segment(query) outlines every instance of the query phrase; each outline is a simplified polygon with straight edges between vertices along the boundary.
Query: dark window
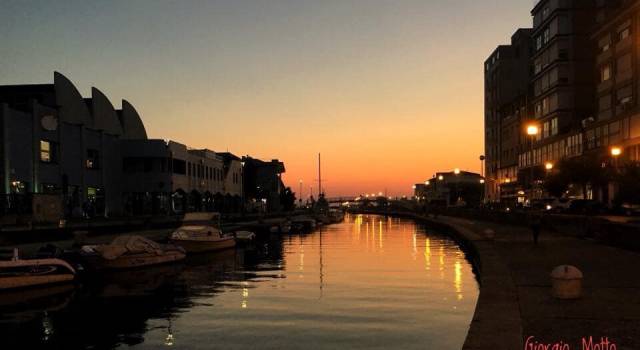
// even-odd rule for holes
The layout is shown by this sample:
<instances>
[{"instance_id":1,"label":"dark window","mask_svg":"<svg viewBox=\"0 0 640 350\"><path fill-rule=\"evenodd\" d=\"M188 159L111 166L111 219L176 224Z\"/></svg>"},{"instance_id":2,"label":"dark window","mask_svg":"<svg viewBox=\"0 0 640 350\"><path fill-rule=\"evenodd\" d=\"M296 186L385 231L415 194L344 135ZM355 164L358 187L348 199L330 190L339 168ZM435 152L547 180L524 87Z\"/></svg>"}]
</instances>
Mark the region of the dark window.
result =
<instances>
[{"instance_id":1,"label":"dark window","mask_svg":"<svg viewBox=\"0 0 640 350\"><path fill-rule=\"evenodd\" d=\"M42 187L41 192L44 194L58 194L60 193L60 189L56 184L52 184L42 183L41 186Z\"/></svg>"},{"instance_id":2,"label":"dark window","mask_svg":"<svg viewBox=\"0 0 640 350\"><path fill-rule=\"evenodd\" d=\"M151 158L144 158L144 172L151 172L153 168L153 159Z\"/></svg>"},{"instance_id":3,"label":"dark window","mask_svg":"<svg viewBox=\"0 0 640 350\"><path fill-rule=\"evenodd\" d=\"M177 159L173 159L172 162L173 173L176 174L185 175L186 173L187 165L186 167L186 162L183 160Z\"/></svg>"},{"instance_id":4,"label":"dark window","mask_svg":"<svg viewBox=\"0 0 640 350\"><path fill-rule=\"evenodd\" d=\"M99 169L100 165L99 155L99 151L92 149L88 149L87 151L86 168L89 169Z\"/></svg>"}]
</instances>

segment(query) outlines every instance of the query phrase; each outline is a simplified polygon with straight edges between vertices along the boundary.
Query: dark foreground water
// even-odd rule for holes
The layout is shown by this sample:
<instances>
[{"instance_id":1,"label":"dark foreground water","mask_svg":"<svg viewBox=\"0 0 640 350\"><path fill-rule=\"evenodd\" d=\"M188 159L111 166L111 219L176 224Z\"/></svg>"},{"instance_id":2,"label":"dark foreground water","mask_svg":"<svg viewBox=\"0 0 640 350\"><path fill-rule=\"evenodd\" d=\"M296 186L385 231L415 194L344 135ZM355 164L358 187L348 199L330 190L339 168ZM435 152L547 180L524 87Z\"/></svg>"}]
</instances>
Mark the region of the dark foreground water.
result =
<instances>
[{"instance_id":1,"label":"dark foreground water","mask_svg":"<svg viewBox=\"0 0 640 350\"><path fill-rule=\"evenodd\" d=\"M181 264L110 274L78 285L0 294L0 349L106 349L119 348L156 349L170 347L181 349L377 349L461 349L477 300L478 286L470 264L454 241L407 220L372 216L350 216L343 223L326 227L310 234L275 236L258 244L255 249L240 249L193 257Z\"/></svg>"}]
</instances>

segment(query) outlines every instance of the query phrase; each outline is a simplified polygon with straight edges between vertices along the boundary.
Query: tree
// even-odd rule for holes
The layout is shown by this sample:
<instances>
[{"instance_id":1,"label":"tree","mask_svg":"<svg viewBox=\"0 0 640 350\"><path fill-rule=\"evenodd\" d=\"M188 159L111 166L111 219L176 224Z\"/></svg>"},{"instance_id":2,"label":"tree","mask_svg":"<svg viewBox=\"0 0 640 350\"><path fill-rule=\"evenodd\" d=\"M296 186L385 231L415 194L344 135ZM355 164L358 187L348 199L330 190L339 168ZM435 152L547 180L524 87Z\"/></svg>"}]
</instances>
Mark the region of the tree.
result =
<instances>
[{"instance_id":1,"label":"tree","mask_svg":"<svg viewBox=\"0 0 640 350\"><path fill-rule=\"evenodd\" d=\"M549 174L546 178L544 182L544 189L552 196L558 198L562 197L568 189L570 184L570 181L564 172L556 171L556 172Z\"/></svg>"},{"instance_id":2,"label":"tree","mask_svg":"<svg viewBox=\"0 0 640 350\"><path fill-rule=\"evenodd\" d=\"M280 203L285 211L292 211L295 207L296 198L295 194L291 189L290 187L287 187L281 192L280 197Z\"/></svg>"},{"instance_id":3,"label":"tree","mask_svg":"<svg viewBox=\"0 0 640 350\"><path fill-rule=\"evenodd\" d=\"M619 188L615 201L617 205L626 204L640 204L640 162L628 162L620 170L619 174L616 176Z\"/></svg>"},{"instance_id":4,"label":"tree","mask_svg":"<svg viewBox=\"0 0 640 350\"><path fill-rule=\"evenodd\" d=\"M587 189L590 184L593 187L605 187L611 176L608 168L603 166L603 161L599 155L593 155L586 155L578 157L566 158L560 161L554 173L549 175L545 182L545 189L554 196L561 196L566 190L571 183L580 186L584 198L587 198Z\"/></svg>"}]
</instances>

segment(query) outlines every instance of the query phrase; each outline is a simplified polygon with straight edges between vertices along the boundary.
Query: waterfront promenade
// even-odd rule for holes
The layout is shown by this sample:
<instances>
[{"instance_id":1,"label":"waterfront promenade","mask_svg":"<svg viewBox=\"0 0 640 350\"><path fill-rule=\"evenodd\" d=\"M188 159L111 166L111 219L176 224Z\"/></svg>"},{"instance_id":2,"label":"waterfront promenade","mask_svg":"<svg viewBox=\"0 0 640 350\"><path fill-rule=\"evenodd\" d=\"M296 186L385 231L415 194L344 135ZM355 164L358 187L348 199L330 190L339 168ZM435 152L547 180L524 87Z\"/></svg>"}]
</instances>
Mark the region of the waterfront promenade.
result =
<instances>
[{"instance_id":1,"label":"waterfront promenade","mask_svg":"<svg viewBox=\"0 0 640 350\"><path fill-rule=\"evenodd\" d=\"M630 251L605 245L594 241L575 238L572 232L554 232L543 230L539 244L533 245L531 233L527 228L445 216L432 217L414 214L408 214L416 219L440 227L446 226L464 245L468 246L479 270L481 288L475 314L463 349L524 349L528 338L530 344L569 344L569 349L583 349L583 337L588 343L590 336L599 346L602 338L608 338L609 348L601 346L596 349L618 349L640 349L640 295L636 292L640 287L640 276L637 272L637 267L640 263L640 254ZM554 267L565 264L574 265L584 273L583 297L577 300L557 300L552 297L550 273ZM488 229L495 231L495 239L489 239L484 232Z\"/></svg>"}]
</instances>

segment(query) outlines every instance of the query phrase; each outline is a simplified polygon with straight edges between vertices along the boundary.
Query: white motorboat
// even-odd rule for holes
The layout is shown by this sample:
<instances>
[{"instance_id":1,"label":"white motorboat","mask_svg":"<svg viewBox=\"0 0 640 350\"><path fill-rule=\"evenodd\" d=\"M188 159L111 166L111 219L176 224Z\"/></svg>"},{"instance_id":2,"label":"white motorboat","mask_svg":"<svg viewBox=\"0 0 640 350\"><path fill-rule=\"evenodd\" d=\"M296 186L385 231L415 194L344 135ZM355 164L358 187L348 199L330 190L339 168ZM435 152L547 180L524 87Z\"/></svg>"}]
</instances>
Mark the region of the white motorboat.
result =
<instances>
[{"instance_id":1,"label":"white motorboat","mask_svg":"<svg viewBox=\"0 0 640 350\"><path fill-rule=\"evenodd\" d=\"M24 259L20 258L18 249L12 249L10 260L0 260L0 290L46 285L73 281L77 272L73 267L63 260L55 258L31 259Z\"/></svg>"},{"instance_id":2,"label":"white motorboat","mask_svg":"<svg viewBox=\"0 0 640 350\"><path fill-rule=\"evenodd\" d=\"M126 235L115 238L110 244L96 245L86 245L81 248L80 255L85 262L92 268L96 270L113 269L123 269L154 265L173 262L184 259L186 255L184 249L178 246L169 244L163 245L140 236Z\"/></svg>"},{"instance_id":3,"label":"white motorboat","mask_svg":"<svg viewBox=\"0 0 640 350\"><path fill-rule=\"evenodd\" d=\"M220 215L217 213L187 213L183 221L183 225L171 234L169 240L174 244L181 246L189 253L205 252L231 248L236 245L236 238L231 234L224 234L220 228Z\"/></svg>"}]
</instances>

